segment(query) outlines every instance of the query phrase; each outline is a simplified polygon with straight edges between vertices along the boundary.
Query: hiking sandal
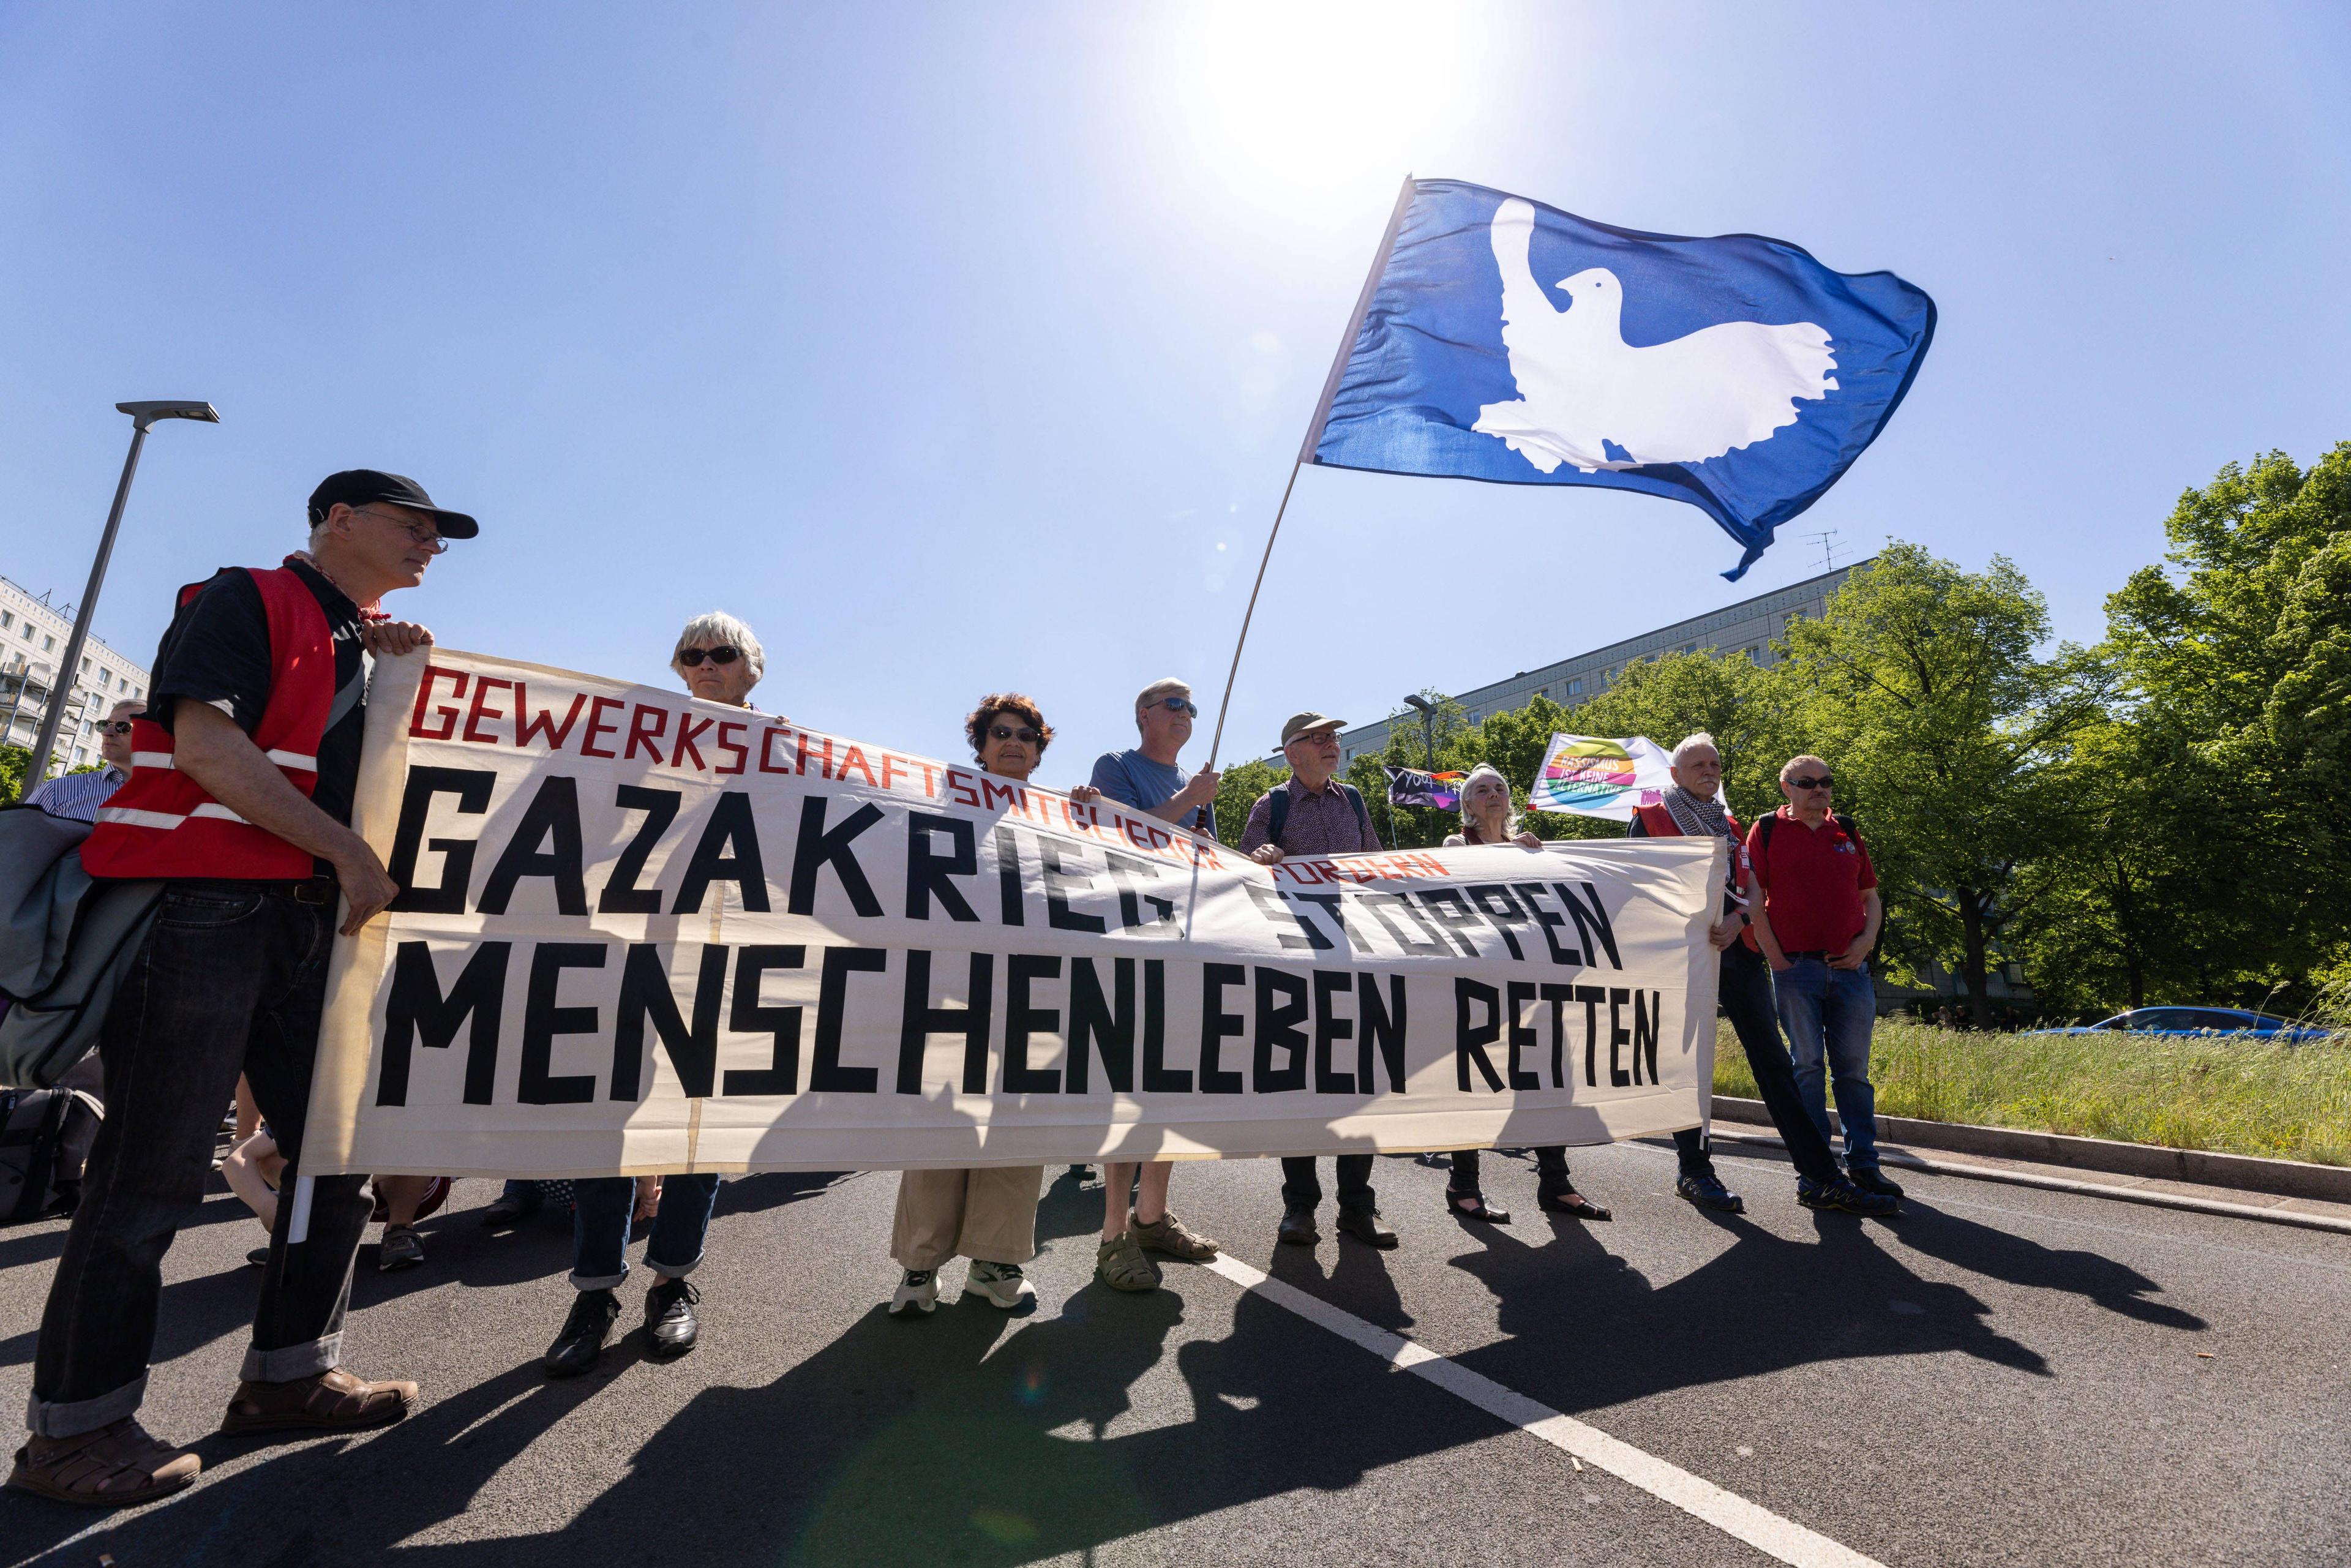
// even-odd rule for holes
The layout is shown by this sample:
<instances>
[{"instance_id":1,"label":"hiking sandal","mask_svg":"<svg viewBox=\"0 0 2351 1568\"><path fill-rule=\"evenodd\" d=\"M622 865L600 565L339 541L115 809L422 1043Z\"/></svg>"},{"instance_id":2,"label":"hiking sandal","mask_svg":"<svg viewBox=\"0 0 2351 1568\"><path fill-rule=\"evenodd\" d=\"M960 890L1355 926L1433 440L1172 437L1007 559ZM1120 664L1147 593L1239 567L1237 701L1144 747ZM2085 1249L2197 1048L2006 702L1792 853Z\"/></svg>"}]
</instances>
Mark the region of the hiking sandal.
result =
<instances>
[{"instance_id":1,"label":"hiking sandal","mask_svg":"<svg viewBox=\"0 0 2351 1568\"><path fill-rule=\"evenodd\" d=\"M34 1438L16 1451L7 1487L71 1504L109 1509L139 1505L186 1489L197 1477L203 1465L194 1452L176 1449L146 1433L134 1416L75 1437L58 1439Z\"/></svg>"},{"instance_id":2,"label":"hiking sandal","mask_svg":"<svg viewBox=\"0 0 2351 1568\"><path fill-rule=\"evenodd\" d=\"M1202 1261L1216 1256L1220 1249L1217 1242L1190 1231L1172 1211L1165 1212L1159 1221L1147 1223L1140 1221L1130 1209L1128 1232L1142 1248L1189 1261Z\"/></svg>"},{"instance_id":3,"label":"hiking sandal","mask_svg":"<svg viewBox=\"0 0 2351 1568\"><path fill-rule=\"evenodd\" d=\"M1145 1255L1131 1230L1098 1246L1097 1281L1113 1289L1132 1292L1150 1291L1161 1284L1160 1269Z\"/></svg>"}]
</instances>

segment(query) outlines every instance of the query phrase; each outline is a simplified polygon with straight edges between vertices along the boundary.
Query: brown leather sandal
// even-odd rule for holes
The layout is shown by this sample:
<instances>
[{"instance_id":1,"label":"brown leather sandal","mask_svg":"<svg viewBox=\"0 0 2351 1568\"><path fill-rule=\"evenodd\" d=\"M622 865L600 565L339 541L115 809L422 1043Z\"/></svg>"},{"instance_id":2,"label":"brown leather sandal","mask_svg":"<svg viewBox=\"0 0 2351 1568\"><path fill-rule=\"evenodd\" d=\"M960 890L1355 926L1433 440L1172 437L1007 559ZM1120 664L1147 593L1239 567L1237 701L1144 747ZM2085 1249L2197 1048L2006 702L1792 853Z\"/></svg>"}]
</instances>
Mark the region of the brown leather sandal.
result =
<instances>
[{"instance_id":1,"label":"brown leather sandal","mask_svg":"<svg viewBox=\"0 0 2351 1568\"><path fill-rule=\"evenodd\" d=\"M201 1473L201 1459L193 1452L174 1448L148 1434L134 1416L65 1439L33 1437L15 1454L15 1465L5 1483L12 1489L73 1504L109 1509L139 1505L186 1489Z\"/></svg>"},{"instance_id":2,"label":"brown leather sandal","mask_svg":"<svg viewBox=\"0 0 2351 1568\"><path fill-rule=\"evenodd\" d=\"M221 1430L230 1435L288 1429L346 1431L367 1429L404 1417L417 1395L417 1385L411 1382L368 1383L338 1367L315 1376L279 1383L243 1381L226 1409Z\"/></svg>"}]
</instances>

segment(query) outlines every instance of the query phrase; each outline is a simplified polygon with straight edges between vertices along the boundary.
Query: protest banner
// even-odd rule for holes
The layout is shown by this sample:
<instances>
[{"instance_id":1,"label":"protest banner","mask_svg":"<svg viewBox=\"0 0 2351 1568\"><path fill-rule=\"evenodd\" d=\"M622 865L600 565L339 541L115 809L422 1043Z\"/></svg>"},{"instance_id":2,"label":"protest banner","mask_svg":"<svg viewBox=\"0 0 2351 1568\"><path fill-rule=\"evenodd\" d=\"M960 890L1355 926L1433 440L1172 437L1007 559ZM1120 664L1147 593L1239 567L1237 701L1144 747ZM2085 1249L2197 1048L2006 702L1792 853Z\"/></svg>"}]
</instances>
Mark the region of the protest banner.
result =
<instances>
[{"instance_id":1,"label":"protest banner","mask_svg":"<svg viewBox=\"0 0 2351 1568\"><path fill-rule=\"evenodd\" d=\"M305 1170L569 1176L619 1172L918 1167L1601 1142L1696 1125L1711 1073L1716 956L1706 936L1722 873L1710 838L1301 858L1268 868L1155 819L682 695L437 647L377 663L354 822L405 891L335 956L305 1153Z\"/></svg>"}]
</instances>

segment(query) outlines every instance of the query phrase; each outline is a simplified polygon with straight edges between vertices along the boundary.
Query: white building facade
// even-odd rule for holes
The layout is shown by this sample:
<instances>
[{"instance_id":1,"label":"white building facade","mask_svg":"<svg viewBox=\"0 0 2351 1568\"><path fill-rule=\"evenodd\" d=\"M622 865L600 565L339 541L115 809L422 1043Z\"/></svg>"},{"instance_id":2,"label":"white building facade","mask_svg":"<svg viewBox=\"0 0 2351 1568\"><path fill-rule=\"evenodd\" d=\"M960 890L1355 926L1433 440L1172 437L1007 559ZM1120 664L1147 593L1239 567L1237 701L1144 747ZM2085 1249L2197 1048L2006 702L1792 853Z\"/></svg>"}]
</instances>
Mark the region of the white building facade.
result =
<instances>
[{"instance_id":1,"label":"white building facade","mask_svg":"<svg viewBox=\"0 0 2351 1568\"><path fill-rule=\"evenodd\" d=\"M51 701L61 698L65 706L52 762L52 774L100 761L96 727L116 701L145 699L151 683L149 668L93 635L87 640L78 669L68 674L60 668L73 627L73 606L57 607L12 580L0 576L0 741L29 749L37 738Z\"/></svg>"}]
</instances>

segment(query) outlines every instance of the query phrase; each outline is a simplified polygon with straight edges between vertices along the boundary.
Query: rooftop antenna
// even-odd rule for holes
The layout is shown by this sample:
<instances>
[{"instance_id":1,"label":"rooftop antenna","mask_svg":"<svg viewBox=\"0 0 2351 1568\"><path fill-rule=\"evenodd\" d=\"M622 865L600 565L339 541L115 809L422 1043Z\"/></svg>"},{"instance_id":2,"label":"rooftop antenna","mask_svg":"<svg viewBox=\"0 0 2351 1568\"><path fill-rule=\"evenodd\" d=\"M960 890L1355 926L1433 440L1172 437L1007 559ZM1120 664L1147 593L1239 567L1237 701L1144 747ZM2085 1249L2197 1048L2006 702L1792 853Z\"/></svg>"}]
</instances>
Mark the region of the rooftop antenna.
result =
<instances>
[{"instance_id":1,"label":"rooftop antenna","mask_svg":"<svg viewBox=\"0 0 2351 1568\"><path fill-rule=\"evenodd\" d=\"M1834 553L1840 548L1835 541L1840 530L1827 529L1804 536L1815 542L1821 549L1823 569L1833 570L1835 567Z\"/></svg>"}]
</instances>

